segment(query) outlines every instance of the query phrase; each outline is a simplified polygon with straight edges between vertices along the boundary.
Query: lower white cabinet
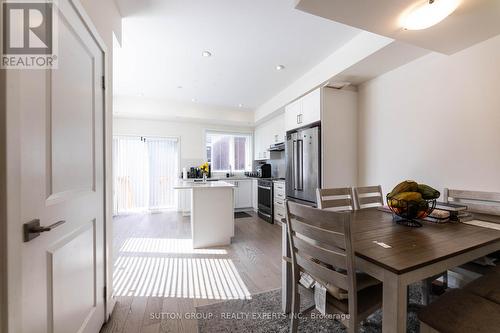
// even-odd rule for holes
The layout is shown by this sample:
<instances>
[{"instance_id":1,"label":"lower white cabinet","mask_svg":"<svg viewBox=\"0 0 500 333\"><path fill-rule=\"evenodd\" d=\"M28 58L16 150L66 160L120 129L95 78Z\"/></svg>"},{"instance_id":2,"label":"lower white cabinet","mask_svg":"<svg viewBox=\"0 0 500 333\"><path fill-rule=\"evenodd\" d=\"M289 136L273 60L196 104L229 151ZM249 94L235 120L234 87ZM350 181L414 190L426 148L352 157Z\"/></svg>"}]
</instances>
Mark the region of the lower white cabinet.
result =
<instances>
[{"instance_id":1,"label":"lower white cabinet","mask_svg":"<svg viewBox=\"0 0 500 333\"><path fill-rule=\"evenodd\" d=\"M234 190L234 208L237 209L245 208L249 208L253 206L252 189L252 180L251 179L247 180L228 180L227 182L235 185Z\"/></svg>"},{"instance_id":2,"label":"lower white cabinet","mask_svg":"<svg viewBox=\"0 0 500 333\"><path fill-rule=\"evenodd\" d=\"M257 179L253 179L252 182L252 206L254 211L257 212L258 210L258 181Z\"/></svg>"},{"instance_id":3,"label":"lower white cabinet","mask_svg":"<svg viewBox=\"0 0 500 333\"><path fill-rule=\"evenodd\" d=\"M177 190L178 194L178 211L180 211L181 212L183 216L189 216L191 211L191 190Z\"/></svg>"},{"instance_id":4,"label":"lower white cabinet","mask_svg":"<svg viewBox=\"0 0 500 333\"><path fill-rule=\"evenodd\" d=\"M273 184L273 191L274 195L273 200L274 216L274 220L282 224L282 221L286 216L285 197L286 199L285 182L283 181L275 181Z\"/></svg>"}]
</instances>

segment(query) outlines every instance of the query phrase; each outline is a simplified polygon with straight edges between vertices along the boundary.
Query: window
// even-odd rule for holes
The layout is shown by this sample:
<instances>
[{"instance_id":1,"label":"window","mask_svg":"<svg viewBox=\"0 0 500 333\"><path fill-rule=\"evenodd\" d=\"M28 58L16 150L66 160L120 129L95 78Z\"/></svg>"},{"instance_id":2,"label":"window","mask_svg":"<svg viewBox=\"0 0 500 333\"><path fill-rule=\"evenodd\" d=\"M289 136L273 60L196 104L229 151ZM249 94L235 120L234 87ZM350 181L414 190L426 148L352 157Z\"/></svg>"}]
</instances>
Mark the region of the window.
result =
<instances>
[{"instance_id":1,"label":"window","mask_svg":"<svg viewBox=\"0 0 500 333\"><path fill-rule=\"evenodd\" d=\"M206 148L207 160L211 165L212 172L227 172L231 170L237 172L251 171L252 165L251 141L252 137L250 134L242 133L243 134L233 133L207 132L206 137Z\"/></svg>"}]
</instances>

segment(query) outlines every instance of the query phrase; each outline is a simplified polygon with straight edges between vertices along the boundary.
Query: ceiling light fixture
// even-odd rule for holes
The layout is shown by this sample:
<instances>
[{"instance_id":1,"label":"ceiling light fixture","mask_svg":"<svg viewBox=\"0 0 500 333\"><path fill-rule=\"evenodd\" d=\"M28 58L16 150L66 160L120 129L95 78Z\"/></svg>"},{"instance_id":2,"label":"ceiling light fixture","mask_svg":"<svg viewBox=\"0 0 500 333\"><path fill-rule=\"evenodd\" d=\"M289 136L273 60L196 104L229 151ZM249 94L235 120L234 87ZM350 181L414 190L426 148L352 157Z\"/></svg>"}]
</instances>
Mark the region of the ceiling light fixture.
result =
<instances>
[{"instance_id":1,"label":"ceiling light fixture","mask_svg":"<svg viewBox=\"0 0 500 333\"><path fill-rule=\"evenodd\" d=\"M238 104L238 107L241 108L243 107L243 104L239 103L241 104Z\"/></svg>"},{"instance_id":2,"label":"ceiling light fixture","mask_svg":"<svg viewBox=\"0 0 500 333\"><path fill-rule=\"evenodd\" d=\"M279 71L280 71L286 68L285 67L284 65L278 65L274 68Z\"/></svg>"},{"instance_id":3,"label":"ceiling light fixture","mask_svg":"<svg viewBox=\"0 0 500 333\"><path fill-rule=\"evenodd\" d=\"M211 57L212 55L212 53L208 51L203 51L202 54L203 57Z\"/></svg>"},{"instance_id":4,"label":"ceiling light fixture","mask_svg":"<svg viewBox=\"0 0 500 333\"><path fill-rule=\"evenodd\" d=\"M196 98L192 98L191 101L195 103L197 102L197 99Z\"/></svg>"},{"instance_id":5,"label":"ceiling light fixture","mask_svg":"<svg viewBox=\"0 0 500 333\"><path fill-rule=\"evenodd\" d=\"M453 13L460 4L461 0L427 0L419 2L404 12L400 19L400 23L403 28L409 30L420 30L428 28L440 22Z\"/></svg>"}]
</instances>

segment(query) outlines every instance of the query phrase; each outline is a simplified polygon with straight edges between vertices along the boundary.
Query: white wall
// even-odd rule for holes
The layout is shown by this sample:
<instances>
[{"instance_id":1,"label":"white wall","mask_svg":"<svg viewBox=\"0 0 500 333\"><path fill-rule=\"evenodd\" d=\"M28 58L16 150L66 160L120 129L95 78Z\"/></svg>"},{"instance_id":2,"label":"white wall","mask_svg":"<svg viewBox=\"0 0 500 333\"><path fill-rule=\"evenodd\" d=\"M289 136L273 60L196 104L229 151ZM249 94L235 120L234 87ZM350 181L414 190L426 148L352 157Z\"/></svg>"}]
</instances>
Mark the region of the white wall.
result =
<instances>
[{"instance_id":1,"label":"white wall","mask_svg":"<svg viewBox=\"0 0 500 333\"><path fill-rule=\"evenodd\" d=\"M359 87L359 163L359 185L381 184L387 193L401 180L410 179L429 184L441 190L445 187L475 190L500 191L500 35L492 39L450 56L431 54L365 83Z\"/></svg>"},{"instance_id":2,"label":"white wall","mask_svg":"<svg viewBox=\"0 0 500 333\"><path fill-rule=\"evenodd\" d=\"M180 138L181 167L197 165L206 160L205 149L205 139L204 135L206 130L217 130L247 133L253 133L253 127L240 127L219 125L207 123L189 122L178 122L162 120L147 120L127 118L118 118L114 117L113 132L116 135L133 135L152 136L175 137Z\"/></svg>"}]
</instances>

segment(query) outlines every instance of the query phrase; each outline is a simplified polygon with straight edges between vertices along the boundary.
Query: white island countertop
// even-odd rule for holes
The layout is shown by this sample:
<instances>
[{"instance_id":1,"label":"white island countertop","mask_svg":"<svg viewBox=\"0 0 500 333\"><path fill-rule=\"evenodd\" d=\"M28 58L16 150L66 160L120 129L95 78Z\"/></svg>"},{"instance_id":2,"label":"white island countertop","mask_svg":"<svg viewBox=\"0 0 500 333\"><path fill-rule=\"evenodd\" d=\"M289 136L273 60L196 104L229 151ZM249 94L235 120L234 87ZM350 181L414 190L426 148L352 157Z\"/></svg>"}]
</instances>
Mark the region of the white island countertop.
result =
<instances>
[{"instance_id":1,"label":"white island countertop","mask_svg":"<svg viewBox=\"0 0 500 333\"><path fill-rule=\"evenodd\" d=\"M184 181L180 181L172 188L177 189L183 189L204 188L223 188L225 187L230 188L235 187L235 185L224 181L212 181L202 182Z\"/></svg>"}]
</instances>

